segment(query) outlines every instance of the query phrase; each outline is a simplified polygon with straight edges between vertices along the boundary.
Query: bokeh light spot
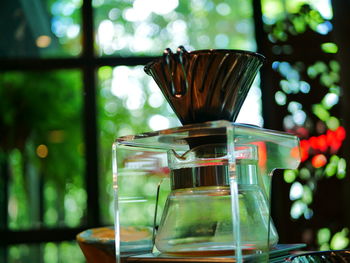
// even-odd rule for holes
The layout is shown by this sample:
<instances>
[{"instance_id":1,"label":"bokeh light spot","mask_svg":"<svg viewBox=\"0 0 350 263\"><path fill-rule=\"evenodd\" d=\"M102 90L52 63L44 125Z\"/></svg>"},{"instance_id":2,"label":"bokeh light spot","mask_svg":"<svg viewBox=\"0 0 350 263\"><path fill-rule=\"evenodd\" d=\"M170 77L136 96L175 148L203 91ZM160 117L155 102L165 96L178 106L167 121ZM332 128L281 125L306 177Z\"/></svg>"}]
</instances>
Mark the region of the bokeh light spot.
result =
<instances>
[{"instance_id":1,"label":"bokeh light spot","mask_svg":"<svg viewBox=\"0 0 350 263\"><path fill-rule=\"evenodd\" d=\"M230 14L231 10L230 6L228 4L224 3L221 3L216 6L216 10L220 15L225 16L229 14Z\"/></svg>"},{"instance_id":2,"label":"bokeh light spot","mask_svg":"<svg viewBox=\"0 0 350 263\"><path fill-rule=\"evenodd\" d=\"M321 48L324 52L329 53L333 53L333 54L338 52L338 46L334 43L329 42L321 44Z\"/></svg>"},{"instance_id":3,"label":"bokeh light spot","mask_svg":"<svg viewBox=\"0 0 350 263\"><path fill-rule=\"evenodd\" d=\"M285 93L281 91L277 91L275 94L275 100L277 104L282 106L286 104L286 102L287 98Z\"/></svg>"},{"instance_id":4,"label":"bokeh light spot","mask_svg":"<svg viewBox=\"0 0 350 263\"><path fill-rule=\"evenodd\" d=\"M46 158L48 155L48 147L46 145L42 144L40 145L36 148L36 153L38 157L42 158Z\"/></svg>"},{"instance_id":5,"label":"bokeh light spot","mask_svg":"<svg viewBox=\"0 0 350 263\"><path fill-rule=\"evenodd\" d=\"M49 36L45 35L43 35L39 36L36 40L36 45L40 48L45 48L49 46L51 42L51 38Z\"/></svg>"},{"instance_id":6,"label":"bokeh light spot","mask_svg":"<svg viewBox=\"0 0 350 263\"><path fill-rule=\"evenodd\" d=\"M315 156L312 159L312 164L315 168L319 168L324 166L327 162L327 158L323 154L319 154Z\"/></svg>"},{"instance_id":7,"label":"bokeh light spot","mask_svg":"<svg viewBox=\"0 0 350 263\"><path fill-rule=\"evenodd\" d=\"M284 178L285 182L290 183L294 182L295 180L297 175L295 170L285 170L284 173Z\"/></svg>"},{"instance_id":8,"label":"bokeh light spot","mask_svg":"<svg viewBox=\"0 0 350 263\"><path fill-rule=\"evenodd\" d=\"M161 115L157 114L155 115L154 115L150 118L148 123L149 127L153 130L161 130L169 128L169 120L165 117Z\"/></svg>"},{"instance_id":9,"label":"bokeh light spot","mask_svg":"<svg viewBox=\"0 0 350 263\"><path fill-rule=\"evenodd\" d=\"M317 234L317 242L320 246L321 245L325 243L328 243L330 241L331 235L331 231L327 228L323 228L319 229L319 230Z\"/></svg>"},{"instance_id":10,"label":"bokeh light spot","mask_svg":"<svg viewBox=\"0 0 350 263\"><path fill-rule=\"evenodd\" d=\"M290 192L290 200L295 200L300 199L303 195L304 190L302 184L298 182L294 182L291 187Z\"/></svg>"}]
</instances>

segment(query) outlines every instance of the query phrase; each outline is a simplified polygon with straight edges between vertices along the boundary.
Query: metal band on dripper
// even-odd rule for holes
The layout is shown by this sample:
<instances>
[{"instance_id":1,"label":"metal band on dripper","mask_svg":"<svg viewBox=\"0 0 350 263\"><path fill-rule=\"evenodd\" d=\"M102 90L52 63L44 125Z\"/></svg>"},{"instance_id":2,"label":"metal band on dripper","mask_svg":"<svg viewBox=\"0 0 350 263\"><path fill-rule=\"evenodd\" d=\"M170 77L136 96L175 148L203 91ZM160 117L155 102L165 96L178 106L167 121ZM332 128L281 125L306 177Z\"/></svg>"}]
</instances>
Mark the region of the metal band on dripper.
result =
<instances>
[{"instance_id":1,"label":"metal band on dripper","mask_svg":"<svg viewBox=\"0 0 350 263\"><path fill-rule=\"evenodd\" d=\"M169 48L164 51L163 57L146 65L145 72L153 77L165 97L183 125L219 120L235 121L252 83L257 73L265 59L262 55L252 52L237 50L203 50L188 52L181 45L174 54ZM229 185L225 167L221 163L221 168L209 166L173 169L171 173L172 189L214 185ZM210 135L203 129L202 136L190 137L186 140L191 151L199 150L196 154L200 154L200 147L209 144L217 145L216 150L224 154L225 149L218 150L220 144L226 143L226 135Z\"/></svg>"}]
</instances>

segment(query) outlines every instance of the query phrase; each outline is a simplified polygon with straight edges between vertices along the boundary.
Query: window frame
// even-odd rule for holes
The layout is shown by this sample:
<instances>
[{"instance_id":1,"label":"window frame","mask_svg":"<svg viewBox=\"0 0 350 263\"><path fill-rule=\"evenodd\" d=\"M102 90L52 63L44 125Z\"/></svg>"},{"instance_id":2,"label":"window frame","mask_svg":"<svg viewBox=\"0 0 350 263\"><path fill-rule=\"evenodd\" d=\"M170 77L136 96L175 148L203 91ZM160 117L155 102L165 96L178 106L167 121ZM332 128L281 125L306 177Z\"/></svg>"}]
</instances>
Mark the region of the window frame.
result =
<instances>
[{"instance_id":1,"label":"window frame","mask_svg":"<svg viewBox=\"0 0 350 263\"><path fill-rule=\"evenodd\" d=\"M0 72L12 71L16 70L25 71L33 70L44 71L63 69L78 69L82 71L83 94L83 129L85 148L85 168L84 179L87 196L86 224L73 228L45 228L15 231L9 229L7 223L8 186L7 167L0 166L4 184L0 189L2 201L0 209L0 222L5 224L0 225L0 260L7 261L7 246L18 244L35 244L47 242L58 242L74 240L78 233L89 228L102 226L100 210L99 193L99 151L97 109L97 71L100 66L131 66L144 65L158 57L155 56L134 56L120 57L116 56L100 57L95 56L94 11L92 0L84 0L81 10L82 22L82 52L80 56L72 58L4 58L0 59ZM272 113L277 109L274 105L274 94L271 68L264 66L261 70L262 108L262 113L266 127L274 129L282 129L278 122L278 114ZM267 34L264 30L264 23L262 19L262 11L261 0L252 0L253 19L255 30L255 38L258 53L270 54ZM283 188L283 182L278 182L273 188ZM280 209L276 205L272 204L272 210ZM284 219L288 222L289 214L284 214ZM343 89L349 98L349 91ZM350 153L346 153L344 157L349 157ZM288 229L281 229L285 233ZM349 139L346 144L349 145Z\"/></svg>"},{"instance_id":2,"label":"window frame","mask_svg":"<svg viewBox=\"0 0 350 263\"><path fill-rule=\"evenodd\" d=\"M129 66L144 65L156 58L155 56L139 56L119 57L115 56L107 57L96 57L94 47L94 23L92 0L84 0L81 8L82 24L82 52L80 56L72 58L0 58L0 72L17 71L45 71L65 69L76 69L81 70L82 74L83 91L83 130L85 149L85 166L84 181L87 194L86 224L72 228L67 227L45 228L22 230L10 230L8 227L8 187L9 181L7 164L1 166L2 184L0 190L0 220L1 224L0 229L0 261L7 262L7 247L11 245L20 244L35 244L49 242L73 241L78 233L92 227L97 227L102 225L99 200L99 184L98 135L97 112L97 79L96 72L99 67L104 66L115 66L124 65Z\"/></svg>"}]
</instances>

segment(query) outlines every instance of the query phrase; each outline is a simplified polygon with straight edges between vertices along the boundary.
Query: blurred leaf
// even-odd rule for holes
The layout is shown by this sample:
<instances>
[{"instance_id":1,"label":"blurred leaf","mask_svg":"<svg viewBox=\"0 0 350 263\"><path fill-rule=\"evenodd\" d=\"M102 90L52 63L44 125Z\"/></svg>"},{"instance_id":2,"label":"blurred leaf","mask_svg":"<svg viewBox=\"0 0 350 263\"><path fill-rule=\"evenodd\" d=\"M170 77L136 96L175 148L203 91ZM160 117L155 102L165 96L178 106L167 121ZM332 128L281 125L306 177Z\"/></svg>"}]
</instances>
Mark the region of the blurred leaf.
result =
<instances>
[{"instance_id":1,"label":"blurred leaf","mask_svg":"<svg viewBox=\"0 0 350 263\"><path fill-rule=\"evenodd\" d=\"M347 228L345 228L341 231L336 233L332 238L330 244L330 248L336 250L345 249L349 244L349 238L347 237L348 233L349 232Z\"/></svg>"},{"instance_id":2,"label":"blurred leaf","mask_svg":"<svg viewBox=\"0 0 350 263\"><path fill-rule=\"evenodd\" d=\"M323 43L321 44L321 48L324 52L328 53L332 53L334 54L338 52L338 48L336 44L334 43L329 42L327 43Z\"/></svg>"},{"instance_id":3,"label":"blurred leaf","mask_svg":"<svg viewBox=\"0 0 350 263\"><path fill-rule=\"evenodd\" d=\"M321 120L323 121L327 121L329 119L330 115L328 111L320 104L315 104L314 106L313 104L312 110L315 115Z\"/></svg>"},{"instance_id":4,"label":"blurred leaf","mask_svg":"<svg viewBox=\"0 0 350 263\"><path fill-rule=\"evenodd\" d=\"M284 178L285 182L289 183L293 183L295 180L297 176L297 171L295 170L285 170L284 173Z\"/></svg>"},{"instance_id":5,"label":"blurred leaf","mask_svg":"<svg viewBox=\"0 0 350 263\"><path fill-rule=\"evenodd\" d=\"M329 228L322 228L318 230L317 235L317 243L320 245L322 245L329 242L331 237L331 230L330 232Z\"/></svg>"}]
</instances>

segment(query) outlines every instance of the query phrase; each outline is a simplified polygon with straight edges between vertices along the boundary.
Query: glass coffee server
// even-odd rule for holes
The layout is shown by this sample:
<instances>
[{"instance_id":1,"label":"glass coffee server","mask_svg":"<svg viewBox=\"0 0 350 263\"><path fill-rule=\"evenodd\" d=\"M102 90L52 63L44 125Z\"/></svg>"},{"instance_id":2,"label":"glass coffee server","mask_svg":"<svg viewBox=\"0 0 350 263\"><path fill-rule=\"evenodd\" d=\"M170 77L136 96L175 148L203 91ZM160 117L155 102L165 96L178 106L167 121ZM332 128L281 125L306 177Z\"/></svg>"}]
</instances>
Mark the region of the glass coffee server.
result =
<instances>
[{"instance_id":1,"label":"glass coffee server","mask_svg":"<svg viewBox=\"0 0 350 263\"><path fill-rule=\"evenodd\" d=\"M289 134L234 122L251 85L264 60L264 56L252 52L236 50L203 50L188 52L180 46L175 54L167 48L162 57L146 66L144 71L152 76L182 123L182 127L117 138L113 146L113 174L115 197L115 214L116 254L118 261L125 258L129 262L136 260L164 262L178 261L185 262L269 262L269 251L277 245L278 235L270 217L270 185L272 173L276 169L295 169L300 163L299 141L297 137Z\"/></svg>"}]
</instances>

